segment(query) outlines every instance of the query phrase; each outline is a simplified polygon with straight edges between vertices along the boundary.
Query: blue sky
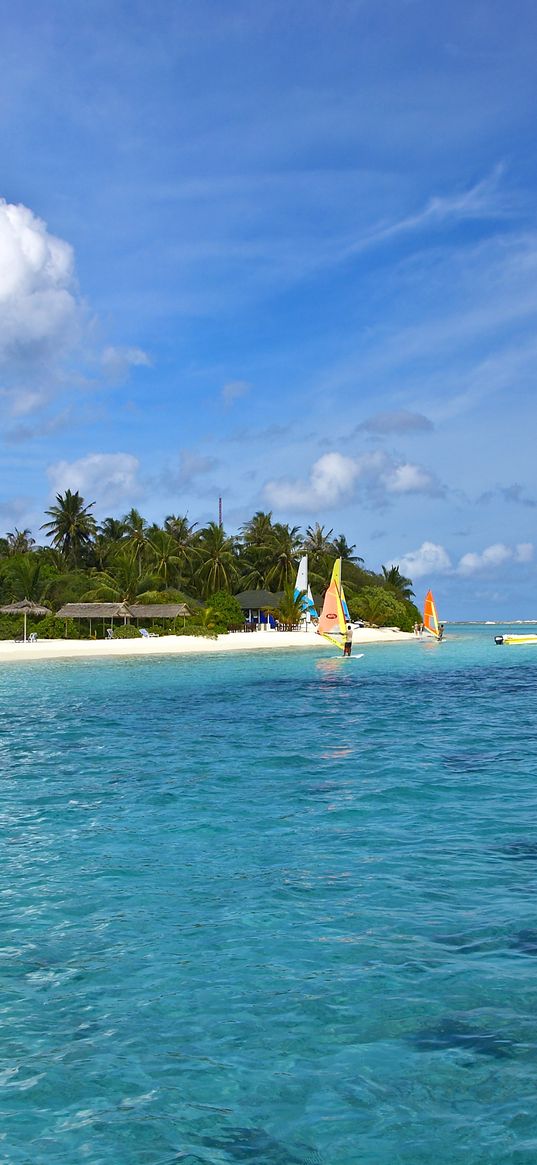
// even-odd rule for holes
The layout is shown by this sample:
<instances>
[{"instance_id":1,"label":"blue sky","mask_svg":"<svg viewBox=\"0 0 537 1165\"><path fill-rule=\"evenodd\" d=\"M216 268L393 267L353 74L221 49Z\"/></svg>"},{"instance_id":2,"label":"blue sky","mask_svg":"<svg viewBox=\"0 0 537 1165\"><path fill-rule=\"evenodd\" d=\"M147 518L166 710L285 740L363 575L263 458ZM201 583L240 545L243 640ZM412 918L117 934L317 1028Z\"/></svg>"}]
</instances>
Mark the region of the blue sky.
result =
<instances>
[{"instance_id":1,"label":"blue sky","mask_svg":"<svg viewBox=\"0 0 537 1165\"><path fill-rule=\"evenodd\" d=\"M535 5L528 1L434 4L427 0L222 1L30 3L3 5L0 56L0 400L1 434L0 528L38 527L56 490L79 488L101 518L137 506L150 520L186 511L194 521L215 518L222 493L226 526L232 531L256 509L272 509L277 519L304 525L317 521L346 534L371 566L398 561L415 578L417 596L432 584L445 617L537 617L535 420L537 281Z\"/></svg>"}]
</instances>

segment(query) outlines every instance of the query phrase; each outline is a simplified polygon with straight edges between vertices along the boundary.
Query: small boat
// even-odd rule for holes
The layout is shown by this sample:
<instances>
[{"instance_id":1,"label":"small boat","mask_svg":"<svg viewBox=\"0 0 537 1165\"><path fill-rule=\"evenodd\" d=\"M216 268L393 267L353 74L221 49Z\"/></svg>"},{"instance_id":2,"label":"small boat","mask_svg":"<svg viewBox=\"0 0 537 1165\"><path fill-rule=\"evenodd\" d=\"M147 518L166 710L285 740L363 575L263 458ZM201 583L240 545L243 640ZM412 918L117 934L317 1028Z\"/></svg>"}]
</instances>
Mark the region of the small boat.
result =
<instances>
[{"instance_id":1,"label":"small boat","mask_svg":"<svg viewBox=\"0 0 537 1165\"><path fill-rule=\"evenodd\" d=\"M352 645L352 629L349 612L343 589L341 576L342 568L342 561L340 557L334 564L330 584L326 592L317 630L317 633L345 652L346 645Z\"/></svg>"},{"instance_id":2,"label":"small boat","mask_svg":"<svg viewBox=\"0 0 537 1165\"><path fill-rule=\"evenodd\" d=\"M443 624L439 623L435 601L431 590L429 590L426 595L424 603L424 618L423 622L424 630L432 637L438 641L441 641L443 637Z\"/></svg>"},{"instance_id":3,"label":"small boat","mask_svg":"<svg viewBox=\"0 0 537 1165\"><path fill-rule=\"evenodd\" d=\"M308 582L308 558L305 554L301 559L299 563L295 584L294 597L296 601L302 593L303 597L302 602L303 617L302 621L306 624L307 629L312 620L318 620L319 617L314 604L311 589Z\"/></svg>"},{"instance_id":4,"label":"small boat","mask_svg":"<svg viewBox=\"0 0 537 1165\"><path fill-rule=\"evenodd\" d=\"M537 634L515 634L501 635L495 635L495 641L496 645L514 645L537 644Z\"/></svg>"}]
</instances>

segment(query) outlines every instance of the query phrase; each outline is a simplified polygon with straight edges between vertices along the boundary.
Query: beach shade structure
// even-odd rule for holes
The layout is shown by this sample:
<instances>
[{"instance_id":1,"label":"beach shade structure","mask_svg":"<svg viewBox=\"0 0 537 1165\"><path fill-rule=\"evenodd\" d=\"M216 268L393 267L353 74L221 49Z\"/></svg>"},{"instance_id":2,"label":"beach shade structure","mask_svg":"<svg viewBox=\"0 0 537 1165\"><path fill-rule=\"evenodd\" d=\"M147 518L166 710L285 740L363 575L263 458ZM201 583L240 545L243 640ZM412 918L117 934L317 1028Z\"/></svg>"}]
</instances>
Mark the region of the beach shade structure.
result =
<instances>
[{"instance_id":1,"label":"beach shade structure","mask_svg":"<svg viewBox=\"0 0 537 1165\"><path fill-rule=\"evenodd\" d=\"M284 592L272 593L265 589L240 592L235 597L243 611L246 622L249 626L260 625L266 625L272 617L270 613L279 607L284 597Z\"/></svg>"},{"instance_id":2,"label":"beach shade structure","mask_svg":"<svg viewBox=\"0 0 537 1165\"><path fill-rule=\"evenodd\" d=\"M28 614L36 616L45 616L51 614L51 610L45 607L25 598L26 599L0 607L0 613L5 614L23 614L24 622L23 641L27 642L27 618Z\"/></svg>"},{"instance_id":3,"label":"beach shade structure","mask_svg":"<svg viewBox=\"0 0 537 1165\"><path fill-rule=\"evenodd\" d=\"M165 603L157 604L130 604L130 610L138 625L140 619L147 620L174 620L178 617L182 617L184 626L187 617L190 617L191 612L188 606L183 603Z\"/></svg>"},{"instance_id":4,"label":"beach shade structure","mask_svg":"<svg viewBox=\"0 0 537 1165\"><path fill-rule=\"evenodd\" d=\"M74 619L83 619L89 621L91 636L91 628L92 620L102 619L104 628L104 620L110 619L112 628L114 619L122 619L124 625L132 616L131 608L125 603L121 602L108 603L100 602L65 603L57 613L57 618Z\"/></svg>"}]
</instances>

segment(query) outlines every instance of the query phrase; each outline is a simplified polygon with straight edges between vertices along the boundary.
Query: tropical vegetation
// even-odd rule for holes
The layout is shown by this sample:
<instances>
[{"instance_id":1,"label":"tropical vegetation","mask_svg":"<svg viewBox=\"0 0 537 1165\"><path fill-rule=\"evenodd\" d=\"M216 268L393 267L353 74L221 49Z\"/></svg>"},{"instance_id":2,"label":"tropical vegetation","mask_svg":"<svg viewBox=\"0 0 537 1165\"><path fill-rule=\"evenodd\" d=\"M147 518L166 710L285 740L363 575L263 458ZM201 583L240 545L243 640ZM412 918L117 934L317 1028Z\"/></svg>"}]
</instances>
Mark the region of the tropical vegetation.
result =
<instances>
[{"instance_id":1,"label":"tropical vegetation","mask_svg":"<svg viewBox=\"0 0 537 1165\"><path fill-rule=\"evenodd\" d=\"M191 618L186 628L182 625L166 629L212 635L242 624L242 611L234 596L246 590L265 589L277 595L279 621L288 626L296 624L298 607L293 592L298 561L303 553L308 553L310 586L319 601L327 585L335 558L343 558L343 580L351 615L378 625L396 625L409 630L422 616L413 602L412 582L394 564L377 572L367 568L355 545L348 542L346 536L316 522L302 531L298 526L275 521L271 512L257 511L234 535L211 521L201 528L186 515L168 514L161 524L148 522L134 507L125 515L104 517L99 524L94 514L94 503L68 489L48 508L37 539L29 529L13 529L0 539L0 606L26 598L50 609L41 633L50 635L62 625L62 634L87 635L85 624L67 628L54 617L64 603L97 601L153 604L182 601L190 604ZM0 637L11 637L16 623L11 616L0 617Z\"/></svg>"}]
</instances>

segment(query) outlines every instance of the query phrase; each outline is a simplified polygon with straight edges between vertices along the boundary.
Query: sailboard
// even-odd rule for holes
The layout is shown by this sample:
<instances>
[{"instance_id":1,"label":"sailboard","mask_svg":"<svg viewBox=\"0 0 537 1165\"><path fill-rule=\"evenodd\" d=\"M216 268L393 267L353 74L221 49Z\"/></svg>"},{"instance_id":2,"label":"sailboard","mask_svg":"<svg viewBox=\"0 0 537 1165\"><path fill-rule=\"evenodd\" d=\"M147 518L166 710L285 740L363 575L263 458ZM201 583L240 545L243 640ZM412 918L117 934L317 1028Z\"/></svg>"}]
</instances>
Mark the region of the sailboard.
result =
<instances>
[{"instance_id":1,"label":"sailboard","mask_svg":"<svg viewBox=\"0 0 537 1165\"><path fill-rule=\"evenodd\" d=\"M302 602L303 618L307 625L313 620L318 620L319 616L314 604L311 589L308 582L308 558L306 554L301 559L299 563L295 584L294 597L296 601L302 593Z\"/></svg>"},{"instance_id":2,"label":"sailboard","mask_svg":"<svg viewBox=\"0 0 537 1165\"><path fill-rule=\"evenodd\" d=\"M431 590L429 590L425 598L424 605L424 630L438 640L442 637L440 631L438 616L435 601Z\"/></svg>"},{"instance_id":3,"label":"sailboard","mask_svg":"<svg viewBox=\"0 0 537 1165\"><path fill-rule=\"evenodd\" d=\"M342 561L340 557L335 561L329 586L326 592L317 630L317 633L342 650L344 649L347 631L347 626L350 622L350 617L343 589L341 577Z\"/></svg>"}]
</instances>

